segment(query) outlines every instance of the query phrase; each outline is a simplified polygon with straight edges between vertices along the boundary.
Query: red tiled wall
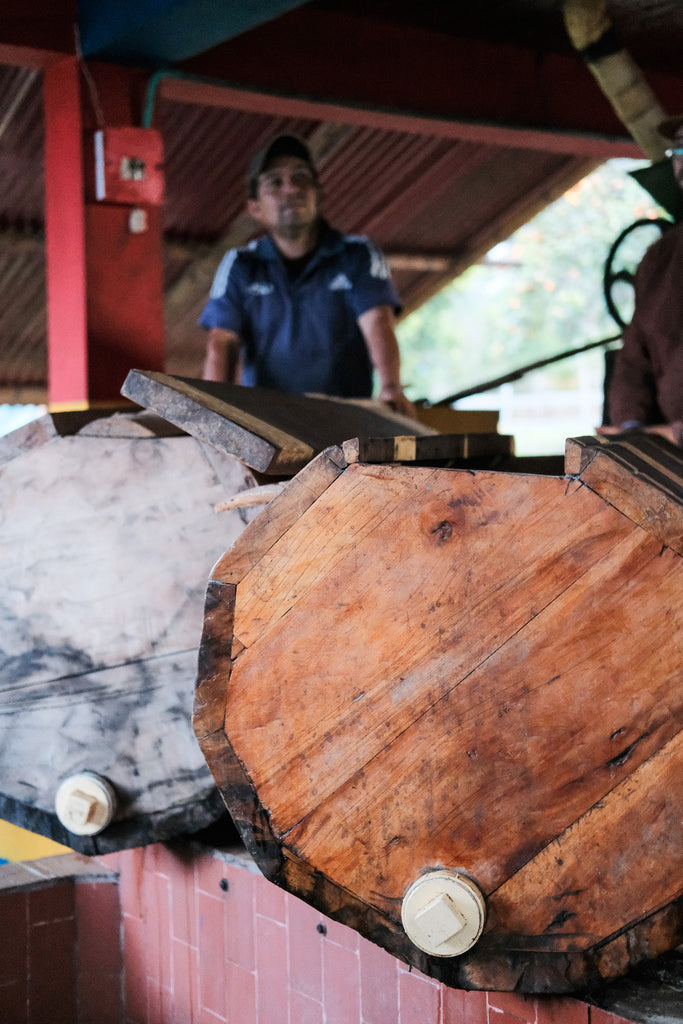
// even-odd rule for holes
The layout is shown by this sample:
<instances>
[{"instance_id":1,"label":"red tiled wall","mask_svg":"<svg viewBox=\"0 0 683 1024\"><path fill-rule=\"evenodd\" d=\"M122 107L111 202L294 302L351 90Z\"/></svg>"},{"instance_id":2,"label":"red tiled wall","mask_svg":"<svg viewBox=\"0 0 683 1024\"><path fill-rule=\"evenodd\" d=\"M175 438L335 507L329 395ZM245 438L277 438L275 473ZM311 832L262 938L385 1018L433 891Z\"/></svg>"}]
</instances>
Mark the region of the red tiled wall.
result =
<instances>
[{"instance_id":1,"label":"red tiled wall","mask_svg":"<svg viewBox=\"0 0 683 1024\"><path fill-rule=\"evenodd\" d=\"M49 1008L55 1006L54 1024L67 1024L76 1019L75 992L75 945L76 929L74 887L72 882L60 880L50 887L31 891L22 890L0 894L0 1002L3 1018L18 1023L28 1021L28 1015L46 1021Z\"/></svg>"},{"instance_id":2,"label":"red tiled wall","mask_svg":"<svg viewBox=\"0 0 683 1024\"><path fill-rule=\"evenodd\" d=\"M77 881L75 887L78 948L76 990L78 1013L77 1024L123 1024L123 951L119 889L116 883Z\"/></svg>"},{"instance_id":3,"label":"red tiled wall","mask_svg":"<svg viewBox=\"0 0 683 1024\"><path fill-rule=\"evenodd\" d=\"M124 926L127 1024L394 1024L623 1024L622 1019L569 998L529 998L503 993L453 991L410 969L344 926L336 924L268 882L247 861L223 860L209 854L193 855L181 847L155 846L102 858L119 869Z\"/></svg>"},{"instance_id":4,"label":"red tiled wall","mask_svg":"<svg viewBox=\"0 0 683 1024\"><path fill-rule=\"evenodd\" d=\"M56 857L21 865L3 865L0 875L0 1021L4 1024L119 1024L122 1018L120 912L116 879L78 878L68 873L51 876L50 865L64 869L64 858Z\"/></svg>"}]
</instances>

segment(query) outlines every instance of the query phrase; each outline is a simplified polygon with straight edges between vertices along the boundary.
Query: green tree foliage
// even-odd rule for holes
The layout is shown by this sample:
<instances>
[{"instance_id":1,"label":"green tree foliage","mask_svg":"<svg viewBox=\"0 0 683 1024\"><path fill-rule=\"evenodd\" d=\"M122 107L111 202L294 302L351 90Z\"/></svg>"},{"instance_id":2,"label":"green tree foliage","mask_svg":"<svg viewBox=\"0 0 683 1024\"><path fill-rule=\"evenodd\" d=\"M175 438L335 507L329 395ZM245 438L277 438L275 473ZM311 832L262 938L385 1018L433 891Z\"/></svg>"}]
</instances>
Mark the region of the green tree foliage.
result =
<instances>
[{"instance_id":1,"label":"green tree foliage","mask_svg":"<svg viewBox=\"0 0 683 1024\"><path fill-rule=\"evenodd\" d=\"M618 333L618 327L609 315L603 298L603 274L606 257L617 235L637 219L662 215L649 195L627 172L640 164L625 160L613 160L601 166L487 255L487 261L473 267L398 325L404 376L410 397L437 401L447 395L501 375L535 361ZM576 387L576 359L558 362L544 372L544 386L567 388ZM601 366L602 354L596 353L596 360Z\"/></svg>"}]
</instances>

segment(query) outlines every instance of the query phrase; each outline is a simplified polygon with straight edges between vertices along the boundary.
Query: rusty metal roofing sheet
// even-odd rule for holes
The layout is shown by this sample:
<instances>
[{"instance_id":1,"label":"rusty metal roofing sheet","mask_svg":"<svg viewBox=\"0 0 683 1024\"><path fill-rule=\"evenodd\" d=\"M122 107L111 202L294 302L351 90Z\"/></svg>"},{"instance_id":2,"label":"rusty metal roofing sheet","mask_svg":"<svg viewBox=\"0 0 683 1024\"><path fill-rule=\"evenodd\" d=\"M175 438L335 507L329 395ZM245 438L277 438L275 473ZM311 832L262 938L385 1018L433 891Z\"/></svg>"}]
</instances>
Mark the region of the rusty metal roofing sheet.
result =
<instances>
[{"instance_id":1,"label":"rusty metal roofing sheet","mask_svg":"<svg viewBox=\"0 0 683 1024\"><path fill-rule=\"evenodd\" d=\"M584 160L540 151L517 150L356 125L326 124L311 119L261 114L160 99L154 119L164 139L166 188L164 225L167 241L165 264L168 371L195 376L200 372L204 339L195 323L219 260L227 245L244 243L254 232L254 224L245 216L245 170L250 154L276 133L292 131L308 139L320 155L319 163L326 216L343 231L369 234L395 261L393 272L406 309L413 308L520 223L525 217L590 168ZM4 125L0 148L0 220L5 230L0 251L0 389L44 385L47 373L44 251L41 234L44 212L43 163L43 130L40 77L36 72L0 66L0 125Z\"/></svg>"},{"instance_id":2,"label":"rusty metal roofing sheet","mask_svg":"<svg viewBox=\"0 0 683 1024\"><path fill-rule=\"evenodd\" d=\"M591 169L594 164L565 150L499 144L489 130L484 144L429 131L429 121L406 130L386 127L388 121L318 120L303 103L300 107L260 104L257 113L159 94L153 107L154 125L161 130L165 151L166 202L164 207L167 371L195 375L200 370L204 339L195 322L224 248L246 241L255 229L245 213L244 170L250 154L274 133L291 130L308 138L318 155L326 216L343 231L369 233L388 254L406 310L414 308ZM0 388L44 385L47 377L44 249L43 122L40 72L0 64ZM454 36L503 41L506 45L572 52L562 26L560 0L484 0L479 4L411 3L407 0L312 0L282 22L299 26L308 15L343 12L348 25L365 16L379 23ZM679 0L609 0L609 13L626 42L648 67L680 69L683 11Z\"/></svg>"},{"instance_id":3,"label":"rusty metal roofing sheet","mask_svg":"<svg viewBox=\"0 0 683 1024\"><path fill-rule=\"evenodd\" d=\"M44 205L43 163L43 118L40 74L28 68L0 67L0 198L0 223L6 226L21 226L42 224Z\"/></svg>"}]
</instances>

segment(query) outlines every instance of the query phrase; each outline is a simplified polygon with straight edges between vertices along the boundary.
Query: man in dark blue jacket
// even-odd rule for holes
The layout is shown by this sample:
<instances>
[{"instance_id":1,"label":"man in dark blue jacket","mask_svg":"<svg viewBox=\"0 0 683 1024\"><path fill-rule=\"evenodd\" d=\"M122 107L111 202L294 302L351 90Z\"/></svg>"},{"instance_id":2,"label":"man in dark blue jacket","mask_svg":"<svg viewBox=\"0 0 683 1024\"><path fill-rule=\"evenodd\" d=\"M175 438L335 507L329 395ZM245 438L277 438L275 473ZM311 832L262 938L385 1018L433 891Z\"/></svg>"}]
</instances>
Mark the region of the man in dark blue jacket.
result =
<instances>
[{"instance_id":1,"label":"man in dark blue jacket","mask_svg":"<svg viewBox=\"0 0 683 1024\"><path fill-rule=\"evenodd\" d=\"M278 136L253 159L250 167L248 211L265 233L245 246L228 251L219 266L200 323L209 331L203 377L296 392L316 393L344 397L370 397L373 389L373 373L379 377L378 397L404 414L415 414L400 382L400 357L393 321L401 306L382 252L365 236L341 235L320 216L318 174L306 144L296 136Z\"/></svg>"}]
</instances>

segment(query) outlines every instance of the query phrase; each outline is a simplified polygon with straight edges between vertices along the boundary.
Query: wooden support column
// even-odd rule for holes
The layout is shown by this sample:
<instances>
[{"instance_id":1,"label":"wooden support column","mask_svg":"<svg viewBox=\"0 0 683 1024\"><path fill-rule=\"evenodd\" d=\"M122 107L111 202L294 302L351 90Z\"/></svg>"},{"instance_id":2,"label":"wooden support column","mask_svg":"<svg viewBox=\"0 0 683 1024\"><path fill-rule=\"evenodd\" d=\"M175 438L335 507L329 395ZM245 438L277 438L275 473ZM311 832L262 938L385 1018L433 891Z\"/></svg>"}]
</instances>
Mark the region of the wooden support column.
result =
<instances>
[{"instance_id":1,"label":"wooden support column","mask_svg":"<svg viewBox=\"0 0 683 1024\"><path fill-rule=\"evenodd\" d=\"M45 113L46 243L48 320L48 390L51 407L83 408L95 402L120 402L120 389L131 367L163 370L164 346L163 315L162 220L161 206L108 196L104 201L96 199L94 173L94 132L138 125L136 100L139 73L103 65L90 67L91 89L87 89L76 58L67 57L45 68Z\"/></svg>"}]
</instances>

